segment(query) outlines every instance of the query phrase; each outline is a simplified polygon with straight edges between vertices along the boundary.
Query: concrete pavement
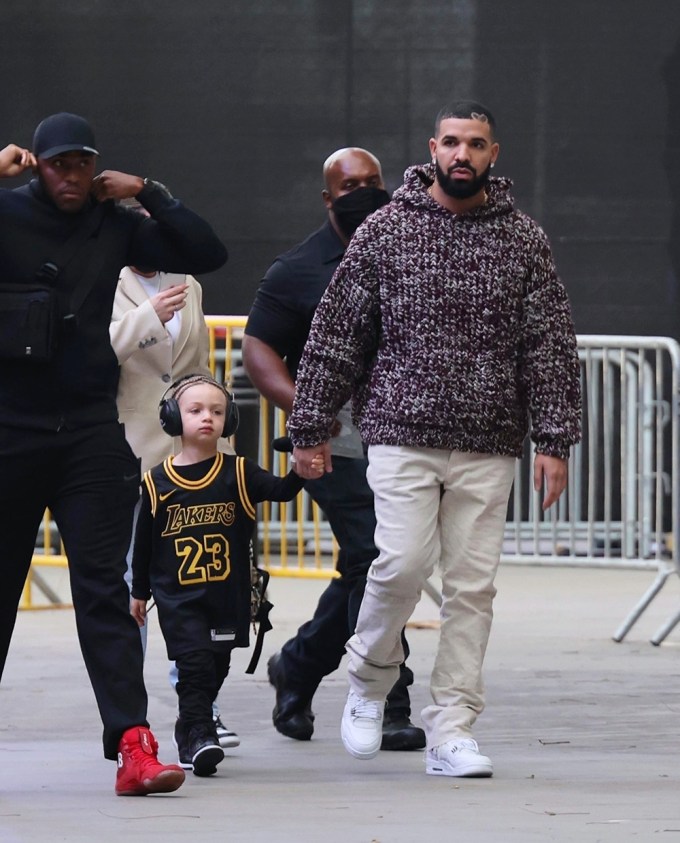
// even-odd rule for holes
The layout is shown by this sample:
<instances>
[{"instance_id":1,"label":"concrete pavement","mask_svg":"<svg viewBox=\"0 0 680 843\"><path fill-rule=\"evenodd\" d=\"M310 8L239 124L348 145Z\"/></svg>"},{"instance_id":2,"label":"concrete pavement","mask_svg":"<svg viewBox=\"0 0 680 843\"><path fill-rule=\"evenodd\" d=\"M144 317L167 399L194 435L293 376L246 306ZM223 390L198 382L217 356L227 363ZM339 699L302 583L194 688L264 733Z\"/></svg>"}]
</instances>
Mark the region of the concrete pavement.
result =
<instances>
[{"instance_id":1,"label":"concrete pavement","mask_svg":"<svg viewBox=\"0 0 680 843\"><path fill-rule=\"evenodd\" d=\"M680 631L676 630L660 648L651 647L647 639L679 604L680 584L675 576L622 644L613 643L610 636L653 577L645 571L558 569L504 566L499 575L495 622L486 662L487 708L475 730L482 750L493 758L496 773L490 781L426 777L421 753L381 753L373 762L359 762L346 754L339 740L339 720L347 688L343 668L323 683L315 699L316 731L310 743L296 743L277 734L270 723L274 694L266 679L266 658L308 617L325 582L275 578L270 585L275 630L267 635L263 657L254 677L243 674L250 654L238 651L220 699L224 720L241 735L241 746L230 751L212 779L198 779L191 774L176 795L121 799L113 794L115 766L101 757L101 726L78 648L71 610L21 612L0 693L0 842L5 843L176 841L250 843L418 843L426 840L517 843L680 840L680 809L678 748ZM147 667L151 726L160 742L162 760L176 760L170 739L175 711L162 641L156 620L151 628ZM413 689L414 720L428 699L427 685L437 636L435 604L423 597L409 633L416 684Z\"/></svg>"}]
</instances>

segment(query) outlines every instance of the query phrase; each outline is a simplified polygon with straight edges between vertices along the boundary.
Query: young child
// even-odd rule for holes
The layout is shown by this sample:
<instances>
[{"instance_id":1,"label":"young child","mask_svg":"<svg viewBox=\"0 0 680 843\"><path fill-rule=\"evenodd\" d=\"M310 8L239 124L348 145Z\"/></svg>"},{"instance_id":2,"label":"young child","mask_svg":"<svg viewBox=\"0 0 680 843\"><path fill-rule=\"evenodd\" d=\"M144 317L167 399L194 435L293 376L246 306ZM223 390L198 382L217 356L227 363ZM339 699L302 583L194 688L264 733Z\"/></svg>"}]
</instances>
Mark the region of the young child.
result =
<instances>
[{"instance_id":1,"label":"young child","mask_svg":"<svg viewBox=\"0 0 680 843\"><path fill-rule=\"evenodd\" d=\"M144 474L142 502L135 535L131 612L141 627L145 622L148 598L154 596L169 659L177 661L179 712L174 735L181 766L199 776L211 776L225 755L217 739L211 705L228 673L232 648L249 645L250 609L250 545L258 501L292 501L305 482L293 472L280 479L250 460L217 451L219 437L232 435L238 423L237 410L229 393L214 379L201 374L185 376L172 386L160 406L161 423L170 435L181 435L182 450ZM319 463L319 477L323 472L323 463Z\"/></svg>"}]
</instances>

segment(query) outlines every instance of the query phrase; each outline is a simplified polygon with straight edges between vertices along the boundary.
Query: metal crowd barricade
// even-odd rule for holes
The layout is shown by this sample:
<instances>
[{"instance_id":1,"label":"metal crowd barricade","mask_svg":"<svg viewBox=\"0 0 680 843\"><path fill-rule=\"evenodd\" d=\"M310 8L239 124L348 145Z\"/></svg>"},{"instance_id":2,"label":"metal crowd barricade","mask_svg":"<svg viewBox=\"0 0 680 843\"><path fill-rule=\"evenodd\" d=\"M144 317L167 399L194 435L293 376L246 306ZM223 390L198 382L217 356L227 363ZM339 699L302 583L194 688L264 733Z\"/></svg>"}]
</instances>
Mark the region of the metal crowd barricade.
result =
<instances>
[{"instance_id":1,"label":"metal crowd barricade","mask_svg":"<svg viewBox=\"0 0 680 843\"><path fill-rule=\"evenodd\" d=\"M533 457L529 445L517 465L504 539L502 562L510 563L649 568L656 571L655 579L613 635L616 641L622 640L673 573L680 573L678 436L679 428L680 346L672 339L661 337L579 335L578 340L582 374L584 438L571 455L568 487L558 504L545 514L532 484ZM305 491L289 504L266 503L261 506L258 533L259 561L276 576L325 577L333 576L338 551L328 523ZM232 388L241 409L241 424L235 438L237 450L278 474L287 473L289 456L272 451L271 440L285 432L285 416L259 397L246 378L241 361L241 342L246 316L210 316L205 318L209 328L212 370ZM47 514L21 606L32 607L32 588L38 585L51 606L58 602L39 570L41 566L66 566L56 531ZM659 644L680 621L680 609L652 637L653 644Z\"/></svg>"},{"instance_id":2,"label":"metal crowd barricade","mask_svg":"<svg viewBox=\"0 0 680 843\"><path fill-rule=\"evenodd\" d=\"M680 365L680 346L672 339L662 337L579 335L578 340L581 365L583 402L583 441L571 451L568 488L555 507L544 513L540 507L540 496L532 488L533 457L527 444L524 458L517 465L506 530L502 561L523 563L645 568L656 569L656 578L613 635L615 641L621 641L673 573L680 573L678 562L678 482L678 396ZM680 620L680 611L653 635L652 643L659 644Z\"/></svg>"}]
</instances>

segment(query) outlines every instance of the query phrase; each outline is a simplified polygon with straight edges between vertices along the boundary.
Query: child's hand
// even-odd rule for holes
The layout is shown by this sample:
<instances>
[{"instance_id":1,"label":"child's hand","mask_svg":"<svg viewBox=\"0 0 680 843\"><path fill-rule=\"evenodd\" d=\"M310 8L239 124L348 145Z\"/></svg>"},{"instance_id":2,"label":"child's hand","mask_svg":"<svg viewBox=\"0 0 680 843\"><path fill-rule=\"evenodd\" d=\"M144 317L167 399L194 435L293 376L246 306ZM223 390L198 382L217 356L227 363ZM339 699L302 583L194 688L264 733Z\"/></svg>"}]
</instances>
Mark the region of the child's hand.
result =
<instances>
[{"instance_id":1,"label":"child's hand","mask_svg":"<svg viewBox=\"0 0 680 843\"><path fill-rule=\"evenodd\" d=\"M324 473L325 465L324 458L322 454L317 454L313 459L311 463L311 469L315 472L320 476Z\"/></svg>"},{"instance_id":2,"label":"child's hand","mask_svg":"<svg viewBox=\"0 0 680 843\"><path fill-rule=\"evenodd\" d=\"M145 625L147 602L146 600L142 600L135 598L131 598L130 609L131 614L136 621L139 627L143 627Z\"/></svg>"},{"instance_id":3,"label":"child's hand","mask_svg":"<svg viewBox=\"0 0 680 843\"><path fill-rule=\"evenodd\" d=\"M305 479L320 479L325 472L331 473L332 469L332 465L331 450L329 442L307 448L301 448L295 447L290 462L293 469L299 476Z\"/></svg>"},{"instance_id":4,"label":"child's hand","mask_svg":"<svg viewBox=\"0 0 680 843\"><path fill-rule=\"evenodd\" d=\"M310 467L312 479L314 479L323 475L325 468L325 463L323 454L319 453L314 456L311 462ZM291 468L300 476L304 476L298 468L297 460L291 459Z\"/></svg>"}]
</instances>

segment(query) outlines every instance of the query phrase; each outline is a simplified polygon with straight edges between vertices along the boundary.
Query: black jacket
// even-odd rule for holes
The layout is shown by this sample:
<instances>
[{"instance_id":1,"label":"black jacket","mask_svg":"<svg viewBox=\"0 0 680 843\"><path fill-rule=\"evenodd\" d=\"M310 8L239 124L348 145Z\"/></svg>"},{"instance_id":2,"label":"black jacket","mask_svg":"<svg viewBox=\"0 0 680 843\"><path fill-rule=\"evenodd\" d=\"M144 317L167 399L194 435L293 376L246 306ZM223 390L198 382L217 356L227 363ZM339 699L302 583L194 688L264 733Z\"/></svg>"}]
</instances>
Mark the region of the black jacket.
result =
<instances>
[{"instance_id":1,"label":"black jacket","mask_svg":"<svg viewBox=\"0 0 680 843\"><path fill-rule=\"evenodd\" d=\"M298 366L316 308L343 256L345 247L328 220L324 225L286 253L278 256L268 270L260 284L244 332L255 337L273 348L286 362L291 378L295 380Z\"/></svg>"},{"instance_id":2,"label":"black jacket","mask_svg":"<svg viewBox=\"0 0 680 843\"><path fill-rule=\"evenodd\" d=\"M105 257L95 283L78 311L75 327L62 334L55 357L48 363L0 360L0 425L49 430L80 427L115 420L118 363L109 341L109 323L120 269L127 264L170 272L195 274L214 270L226 263L227 250L206 222L152 182L137 197L150 214L151 218L109 201L98 234L90 238L63 271L56 282L62 301L66 303L88 268L93 253L105 249ZM78 214L62 213L45 195L36 179L22 188L0 191L0 283L34 283L38 269L46 262L53 261L63 243L89 218L96 206L94 201Z\"/></svg>"}]
</instances>

